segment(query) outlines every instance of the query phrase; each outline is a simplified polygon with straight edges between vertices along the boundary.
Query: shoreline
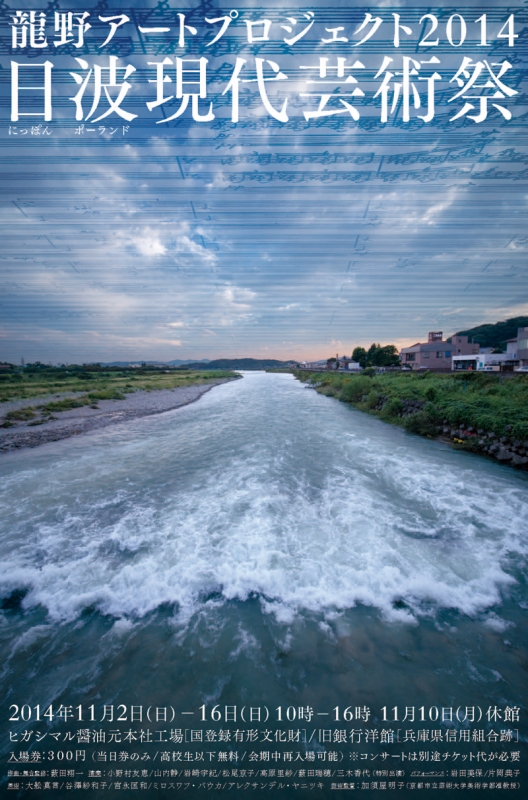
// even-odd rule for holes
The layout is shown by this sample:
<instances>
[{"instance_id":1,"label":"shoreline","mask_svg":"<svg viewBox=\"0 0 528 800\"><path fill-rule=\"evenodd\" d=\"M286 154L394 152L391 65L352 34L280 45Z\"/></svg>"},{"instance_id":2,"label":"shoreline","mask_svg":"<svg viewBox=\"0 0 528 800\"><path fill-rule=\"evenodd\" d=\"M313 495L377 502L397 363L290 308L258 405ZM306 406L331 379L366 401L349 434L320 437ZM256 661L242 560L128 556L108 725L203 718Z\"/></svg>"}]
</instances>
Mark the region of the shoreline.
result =
<instances>
[{"instance_id":1,"label":"shoreline","mask_svg":"<svg viewBox=\"0 0 528 800\"><path fill-rule=\"evenodd\" d=\"M480 428L466 422L450 422L447 418L442 419L443 414L434 409L426 394L422 397L390 397L379 391L381 387L371 388L368 395L362 394L363 387L356 397L346 394L339 385L332 385L332 374L328 379L314 382L308 377L300 376L298 372L293 372L296 379L325 396L333 397L351 406L357 410L375 417L385 423L401 428L409 433L450 445L453 449L478 455L525 473L528 472L528 439L512 432L512 425L500 420L488 428ZM463 415L471 417L471 409L466 408ZM359 382L361 377L345 376Z\"/></svg>"},{"instance_id":2,"label":"shoreline","mask_svg":"<svg viewBox=\"0 0 528 800\"><path fill-rule=\"evenodd\" d=\"M36 426L24 421L13 428L0 429L0 454L10 452L24 448L34 448L44 444L92 432L117 423L161 413L183 407L196 401L214 387L239 378L217 378L206 384L193 385L171 389L141 390L127 394L123 400L99 400L96 407L86 406L62 411L60 415ZM35 399L30 402L36 405Z\"/></svg>"}]
</instances>

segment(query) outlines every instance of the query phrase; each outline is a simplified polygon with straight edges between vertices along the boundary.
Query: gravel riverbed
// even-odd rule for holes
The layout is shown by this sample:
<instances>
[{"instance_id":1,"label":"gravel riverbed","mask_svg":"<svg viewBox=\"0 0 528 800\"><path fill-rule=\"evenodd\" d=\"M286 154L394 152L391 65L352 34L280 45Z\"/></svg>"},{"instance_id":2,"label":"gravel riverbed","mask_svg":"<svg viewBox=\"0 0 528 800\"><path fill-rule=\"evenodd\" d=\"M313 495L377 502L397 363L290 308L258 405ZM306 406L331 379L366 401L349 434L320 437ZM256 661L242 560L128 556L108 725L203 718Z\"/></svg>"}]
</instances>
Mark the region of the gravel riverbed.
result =
<instances>
[{"instance_id":1,"label":"gravel riverbed","mask_svg":"<svg viewBox=\"0 0 528 800\"><path fill-rule=\"evenodd\" d=\"M181 407L197 400L204 394L216 386L231 379L215 379L206 384L149 391L138 391L128 394L121 400L108 400L98 401L96 407L85 406L60 412L48 421L35 425L30 422L19 422L11 427L0 429L0 453L26 447L36 447L42 444L90 432L112 424L167 411ZM64 395L11 402L0 404L0 418L13 409L33 406L37 408L52 399L59 399L73 394L69 393Z\"/></svg>"}]
</instances>

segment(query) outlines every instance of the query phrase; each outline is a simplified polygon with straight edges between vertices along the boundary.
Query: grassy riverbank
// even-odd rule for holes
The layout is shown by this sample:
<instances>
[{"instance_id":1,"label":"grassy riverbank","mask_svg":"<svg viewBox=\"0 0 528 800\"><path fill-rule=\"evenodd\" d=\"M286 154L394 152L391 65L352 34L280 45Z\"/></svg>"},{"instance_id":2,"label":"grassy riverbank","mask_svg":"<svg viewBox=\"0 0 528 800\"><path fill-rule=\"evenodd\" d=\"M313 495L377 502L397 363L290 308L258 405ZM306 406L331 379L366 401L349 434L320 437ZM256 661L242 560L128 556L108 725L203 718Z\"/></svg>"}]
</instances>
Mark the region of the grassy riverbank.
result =
<instances>
[{"instance_id":1,"label":"grassy riverbank","mask_svg":"<svg viewBox=\"0 0 528 800\"><path fill-rule=\"evenodd\" d=\"M318 391L351 404L363 411L376 415L388 422L402 426L407 430L424 436L449 438L456 446L491 455L499 459L523 466L522 462L528 453L528 376L522 375L505 378L497 374L470 372L446 375L426 372L395 372L369 376L294 371L297 379L315 385Z\"/></svg>"},{"instance_id":2,"label":"grassy riverbank","mask_svg":"<svg viewBox=\"0 0 528 800\"><path fill-rule=\"evenodd\" d=\"M165 371L153 369L106 370L96 367L74 368L55 368L6 372L0 376L0 403L21 400L34 401L34 405L25 403L22 408L16 408L6 413L3 426L9 426L19 421L24 421L84 406L95 406L99 400L122 400L129 393L139 391L151 391L207 384L222 378L235 378L235 373L225 370L211 370L203 371L177 370Z\"/></svg>"}]
</instances>

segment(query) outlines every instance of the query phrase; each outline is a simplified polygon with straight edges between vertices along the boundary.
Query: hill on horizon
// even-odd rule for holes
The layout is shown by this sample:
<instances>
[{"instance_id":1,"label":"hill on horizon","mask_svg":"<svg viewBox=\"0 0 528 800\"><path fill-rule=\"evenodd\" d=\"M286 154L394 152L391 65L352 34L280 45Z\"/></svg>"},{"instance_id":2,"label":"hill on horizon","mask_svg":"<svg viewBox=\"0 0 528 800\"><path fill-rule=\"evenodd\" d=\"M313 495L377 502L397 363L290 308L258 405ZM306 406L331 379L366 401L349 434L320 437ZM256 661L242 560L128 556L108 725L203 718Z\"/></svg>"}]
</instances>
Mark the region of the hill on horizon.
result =
<instances>
[{"instance_id":1,"label":"hill on horizon","mask_svg":"<svg viewBox=\"0 0 528 800\"><path fill-rule=\"evenodd\" d=\"M175 366L187 365L189 362L189 360L186 360L177 359L166 362L165 361L166 365ZM202 364L209 363L209 359L200 359L202 360L195 361L192 363L197 363Z\"/></svg>"},{"instance_id":2,"label":"hill on horizon","mask_svg":"<svg viewBox=\"0 0 528 800\"><path fill-rule=\"evenodd\" d=\"M465 335L483 347L500 347L505 349L507 340L517 337L517 328L528 326L528 316L521 316L498 322L480 325L473 328L457 332L454 336Z\"/></svg>"},{"instance_id":3,"label":"hill on horizon","mask_svg":"<svg viewBox=\"0 0 528 800\"><path fill-rule=\"evenodd\" d=\"M235 358L233 359L226 358L224 359L218 359L210 361L206 364L202 362L189 362L185 365L192 369L227 369L250 370L257 370L273 368L289 367L293 363L297 363L293 360L289 361L281 361L273 359Z\"/></svg>"},{"instance_id":4,"label":"hill on horizon","mask_svg":"<svg viewBox=\"0 0 528 800\"><path fill-rule=\"evenodd\" d=\"M145 361L142 359L138 359L134 361L124 361L102 362L97 362L103 367L107 366L114 367L124 367L144 363L147 367L152 366L176 366L187 365L188 360L175 359L167 362L159 361ZM208 363L209 359L204 359L195 363L199 363L201 364Z\"/></svg>"}]
</instances>

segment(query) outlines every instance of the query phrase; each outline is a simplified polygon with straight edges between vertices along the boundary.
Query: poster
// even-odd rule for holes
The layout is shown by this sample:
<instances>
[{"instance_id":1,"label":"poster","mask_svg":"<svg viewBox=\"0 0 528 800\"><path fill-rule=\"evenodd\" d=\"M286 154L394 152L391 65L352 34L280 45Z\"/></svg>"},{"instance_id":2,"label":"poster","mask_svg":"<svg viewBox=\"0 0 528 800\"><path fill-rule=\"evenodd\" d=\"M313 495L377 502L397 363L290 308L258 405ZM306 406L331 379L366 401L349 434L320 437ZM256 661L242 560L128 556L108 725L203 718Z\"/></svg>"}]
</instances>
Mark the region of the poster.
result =
<instances>
[{"instance_id":1,"label":"poster","mask_svg":"<svg viewBox=\"0 0 528 800\"><path fill-rule=\"evenodd\" d=\"M415 435L307 388L289 373L246 372L176 411L137 417L33 447L50 422L29 414L24 446L0 452L2 516L2 797L197 798L388 796L427 798L526 796L526 473ZM30 365L95 365L245 358L310 361L346 354L373 341L403 347L441 330L447 334L526 312L526 9L523 3L431 7L413 3L287 5L74 2L24 3L1 6L2 150L1 357L25 382ZM57 384L51 403L70 399Z\"/></svg>"}]
</instances>

